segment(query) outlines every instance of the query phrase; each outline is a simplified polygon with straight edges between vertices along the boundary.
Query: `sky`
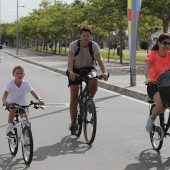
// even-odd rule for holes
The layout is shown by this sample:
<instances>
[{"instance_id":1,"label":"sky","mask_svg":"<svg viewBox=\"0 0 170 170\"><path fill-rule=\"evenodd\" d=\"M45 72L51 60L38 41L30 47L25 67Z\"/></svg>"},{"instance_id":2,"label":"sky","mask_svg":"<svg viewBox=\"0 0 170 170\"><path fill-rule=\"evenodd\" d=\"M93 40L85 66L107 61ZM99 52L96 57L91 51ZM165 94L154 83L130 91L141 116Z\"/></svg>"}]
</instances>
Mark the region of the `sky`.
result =
<instances>
[{"instance_id":1,"label":"sky","mask_svg":"<svg viewBox=\"0 0 170 170\"><path fill-rule=\"evenodd\" d=\"M1 23L11 23L17 20L17 0L0 0L0 19ZM32 9L39 9L39 4L40 4L42 0L18 0L18 6L25 6L23 7L18 7L18 16L19 18L23 16L24 17L29 15L29 12L32 12ZM74 0L60 0L67 3L75 2L74 1Z\"/></svg>"}]
</instances>

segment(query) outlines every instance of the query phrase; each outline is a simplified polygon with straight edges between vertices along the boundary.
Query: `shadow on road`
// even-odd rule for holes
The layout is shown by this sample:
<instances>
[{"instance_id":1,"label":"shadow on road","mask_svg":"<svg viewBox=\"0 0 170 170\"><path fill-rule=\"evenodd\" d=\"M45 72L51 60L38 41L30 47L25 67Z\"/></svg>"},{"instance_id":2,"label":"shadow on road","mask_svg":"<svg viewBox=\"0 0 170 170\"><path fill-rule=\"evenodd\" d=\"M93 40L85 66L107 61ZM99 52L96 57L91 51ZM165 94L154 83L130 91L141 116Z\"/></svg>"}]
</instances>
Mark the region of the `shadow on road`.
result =
<instances>
[{"instance_id":1,"label":"shadow on road","mask_svg":"<svg viewBox=\"0 0 170 170\"><path fill-rule=\"evenodd\" d=\"M166 158L161 157L160 152L157 152L153 150L149 149L142 151L137 159L139 160L139 163L136 163L127 165L127 167L123 170L149 170L155 168L158 170L165 170L170 169L170 157Z\"/></svg>"},{"instance_id":2,"label":"shadow on road","mask_svg":"<svg viewBox=\"0 0 170 170\"><path fill-rule=\"evenodd\" d=\"M67 136L63 138L62 138L61 142L59 142L53 145L48 146L44 146L39 148L34 152L34 156L33 161L42 161L46 159L48 157L63 155L70 154L83 154L90 149L91 149L92 146L90 146L82 142L77 140L79 138L71 136Z\"/></svg>"},{"instance_id":3,"label":"shadow on road","mask_svg":"<svg viewBox=\"0 0 170 170\"><path fill-rule=\"evenodd\" d=\"M3 170L13 170L20 169L25 170L29 168L30 166L25 165L24 161L21 157L21 159L15 159L17 158L9 154L3 154L1 155L0 156L0 169Z\"/></svg>"}]
</instances>

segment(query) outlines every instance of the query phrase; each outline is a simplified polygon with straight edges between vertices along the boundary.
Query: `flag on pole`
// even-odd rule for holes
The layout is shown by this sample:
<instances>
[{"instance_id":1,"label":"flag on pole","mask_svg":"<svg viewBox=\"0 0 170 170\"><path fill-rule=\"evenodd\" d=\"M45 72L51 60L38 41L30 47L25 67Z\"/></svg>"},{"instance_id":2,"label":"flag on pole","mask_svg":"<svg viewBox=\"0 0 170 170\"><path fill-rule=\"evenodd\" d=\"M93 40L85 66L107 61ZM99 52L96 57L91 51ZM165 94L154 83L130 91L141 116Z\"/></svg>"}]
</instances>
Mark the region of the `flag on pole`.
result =
<instances>
[{"instance_id":1,"label":"flag on pole","mask_svg":"<svg viewBox=\"0 0 170 170\"><path fill-rule=\"evenodd\" d=\"M127 3L128 7L127 13L128 17L127 15L128 19L128 36L129 42L128 40L129 48L129 54L131 57L131 44L132 30L132 5L133 1L136 1L136 26L138 26L138 24L140 12L142 0L128 0L128 5Z\"/></svg>"},{"instance_id":2,"label":"flag on pole","mask_svg":"<svg viewBox=\"0 0 170 170\"><path fill-rule=\"evenodd\" d=\"M138 26L139 17L140 13L141 5L142 0L136 0L136 23Z\"/></svg>"},{"instance_id":3,"label":"flag on pole","mask_svg":"<svg viewBox=\"0 0 170 170\"><path fill-rule=\"evenodd\" d=\"M131 55L131 41L132 27L132 0L128 0L128 13L127 11L128 17L128 40L129 52L130 57Z\"/></svg>"}]
</instances>

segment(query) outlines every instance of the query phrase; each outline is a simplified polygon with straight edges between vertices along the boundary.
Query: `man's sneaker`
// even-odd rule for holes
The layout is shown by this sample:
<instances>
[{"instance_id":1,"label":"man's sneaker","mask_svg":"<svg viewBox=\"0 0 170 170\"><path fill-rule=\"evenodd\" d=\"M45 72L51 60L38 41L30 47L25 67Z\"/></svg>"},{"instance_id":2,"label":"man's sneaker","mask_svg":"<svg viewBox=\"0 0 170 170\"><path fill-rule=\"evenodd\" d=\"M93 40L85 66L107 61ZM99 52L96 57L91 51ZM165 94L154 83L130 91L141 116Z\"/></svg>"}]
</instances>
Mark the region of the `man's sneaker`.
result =
<instances>
[{"instance_id":1,"label":"man's sneaker","mask_svg":"<svg viewBox=\"0 0 170 170\"><path fill-rule=\"evenodd\" d=\"M71 135L76 135L76 131L78 130L78 125L77 124L73 122L73 124L72 122L70 126L69 127L70 132L71 130Z\"/></svg>"},{"instance_id":2,"label":"man's sneaker","mask_svg":"<svg viewBox=\"0 0 170 170\"><path fill-rule=\"evenodd\" d=\"M147 122L145 128L146 131L150 134L151 133L153 129L153 125L154 121L149 117L148 116Z\"/></svg>"},{"instance_id":3,"label":"man's sneaker","mask_svg":"<svg viewBox=\"0 0 170 170\"><path fill-rule=\"evenodd\" d=\"M13 132L13 126L7 126L6 133L7 136L12 136L13 134L12 130Z\"/></svg>"}]
</instances>

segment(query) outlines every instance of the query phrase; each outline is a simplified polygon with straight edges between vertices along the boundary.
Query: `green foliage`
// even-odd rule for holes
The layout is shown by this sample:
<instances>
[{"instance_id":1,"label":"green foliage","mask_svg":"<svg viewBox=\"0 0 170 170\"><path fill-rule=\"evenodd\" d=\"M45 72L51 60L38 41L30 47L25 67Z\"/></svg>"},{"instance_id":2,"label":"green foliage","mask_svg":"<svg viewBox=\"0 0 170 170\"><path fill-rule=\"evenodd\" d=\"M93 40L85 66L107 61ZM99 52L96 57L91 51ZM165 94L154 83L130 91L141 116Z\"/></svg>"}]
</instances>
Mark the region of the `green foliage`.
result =
<instances>
[{"instance_id":1,"label":"green foliage","mask_svg":"<svg viewBox=\"0 0 170 170\"><path fill-rule=\"evenodd\" d=\"M157 19L162 20L163 28L163 32L167 32L168 30L168 26L170 19L170 12L169 14L170 8L170 0L142 0L141 14L142 14L146 15L144 16L157 17Z\"/></svg>"},{"instance_id":2,"label":"green foliage","mask_svg":"<svg viewBox=\"0 0 170 170\"><path fill-rule=\"evenodd\" d=\"M123 32L127 31L127 0L120 1L116 0L74 0L74 2L70 4L64 3L62 1L54 0L45 0L40 3L39 9L33 9L31 13L28 16L20 18L19 23L19 34L22 34L23 42L28 40L33 42L34 41L41 42L46 45L48 41L49 42L55 41L55 44L64 40L68 43L73 40L79 38L79 29L82 25L86 25L92 28L93 32L93 39L98 42L101 47L104 43L108 43L109 39L112 44L119 42L120 36L119 31L121 28ZM142 0L142 7L138 25L138 39L143 40L150 40L150 34L156 30L165 27L169 24L170 16L170 0ZM16 22L8 24L2 24L2 39L9 40L15 42L16 30ZM117 35L113 37L113 31ZM126 35L124 34L124 39ZM109 37L109 33L110 35L110 40Z\"/></svg>"}]
</instances>

